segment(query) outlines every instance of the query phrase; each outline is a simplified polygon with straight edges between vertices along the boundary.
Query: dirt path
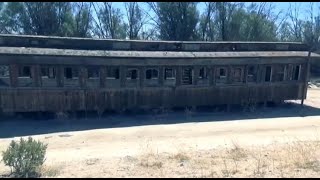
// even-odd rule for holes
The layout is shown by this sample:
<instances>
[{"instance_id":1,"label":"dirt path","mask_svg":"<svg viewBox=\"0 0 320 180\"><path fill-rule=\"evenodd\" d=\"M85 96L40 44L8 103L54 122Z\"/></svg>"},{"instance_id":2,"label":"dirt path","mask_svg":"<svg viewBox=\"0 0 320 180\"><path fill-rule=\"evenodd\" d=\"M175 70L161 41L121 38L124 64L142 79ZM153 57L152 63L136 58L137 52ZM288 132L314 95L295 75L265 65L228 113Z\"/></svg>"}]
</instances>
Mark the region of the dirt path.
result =
<instances>
[{"instance_id":1,"label":"dirt path","mask_svg":"<svg viewBox=\"0 0 320 180\"><path fill-rule=\"evenodd\" d=\"M104 163L108 162L110 166L122 157L131 156L135 157L140 156L149 152L164 153L175 153L185 151L198 151L231 147L235 144L244 147L260 146L275 143L286 143L298 140L319 140L320 120L320 114L313 113L313 116L295 117L261 118L250 120L240 120L213 122L197 122L161 125L155 125L132 127L128 127L97 129L34 135L33 137L42 141L48 143L47 158L46 165L51 166L64 164L64 173L60 176L77 177L85 177L90 170L90 166L80 165L83 162L94 159L99 160L105 160ZM309 90L308 99L305 104L320 107L320 90ZM0 139L0 151L4 150L12 139L16 139L20 137L13 138L4 138ZM78 165L87 171L82 173L80 167L78 174L69 172L65 169ZM0 163L0 172L9 170ZM105 175L112 172L109 167L109 171L103 171ZM101 175L102 170L94 174L97 176Z\"/></svg>"}]
</instances>

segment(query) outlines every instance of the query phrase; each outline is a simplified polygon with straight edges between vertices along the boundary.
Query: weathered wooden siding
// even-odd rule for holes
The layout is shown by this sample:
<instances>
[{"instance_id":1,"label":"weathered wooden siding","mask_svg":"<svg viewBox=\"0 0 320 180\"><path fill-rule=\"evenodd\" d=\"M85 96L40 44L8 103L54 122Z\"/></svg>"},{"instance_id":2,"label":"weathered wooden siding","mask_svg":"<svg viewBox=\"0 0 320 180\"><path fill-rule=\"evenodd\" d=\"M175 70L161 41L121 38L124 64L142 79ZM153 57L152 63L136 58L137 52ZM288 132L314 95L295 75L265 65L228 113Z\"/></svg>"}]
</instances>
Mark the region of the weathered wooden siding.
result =
<instances>
[{"instance_id":1,"label":"weathered wooden siding","mask_svg":"<svg viewBox=\"0 0 320 180\"><path fill-rule=\"evenodd\" d=\"M175 107L196 106L200 106L224 104L239 104L249 99L254 99L259 102L284 100L293 99L301 99L303 96L303 83L291 83L287 84L275 83L274 84L238 86L237 85L231 86L197 87L153 87L135 88L113 89L82 90L70 89L61 90L55 89L48 90L34 89L0 89L0 106L3 111L19 111L23 112L42 111L51 111L55 112L59 111L98 110L96 109L105 110L109 109L114 110L144 108Z\"/></svg>"}]
</instances>

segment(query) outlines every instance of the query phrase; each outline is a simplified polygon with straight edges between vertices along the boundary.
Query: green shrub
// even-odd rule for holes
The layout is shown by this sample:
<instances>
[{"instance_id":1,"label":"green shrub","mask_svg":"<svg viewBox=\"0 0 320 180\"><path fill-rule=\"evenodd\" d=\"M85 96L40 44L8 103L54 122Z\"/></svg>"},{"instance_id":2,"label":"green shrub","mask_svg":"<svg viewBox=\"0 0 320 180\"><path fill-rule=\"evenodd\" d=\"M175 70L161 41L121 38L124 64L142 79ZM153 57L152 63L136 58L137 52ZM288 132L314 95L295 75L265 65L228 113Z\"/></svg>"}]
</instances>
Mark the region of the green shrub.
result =
<instances>
[{"instance_id":1,"label":"green shrub","mask_svg":"<svg viewBox=\"0 0 320 180\"><path fill-rule=\"evenodd\" d=\"M6 166L10 166L11 169L15 177L36 177L40 175L39 170L45 160L45 156L47 147L47 145L42 143L43 142L33 140L30 136L27 141L22 138L21 137L20 142L11 141L11 142L7 150L3 152L3 161Z\"/></svg>"}]
</instances>

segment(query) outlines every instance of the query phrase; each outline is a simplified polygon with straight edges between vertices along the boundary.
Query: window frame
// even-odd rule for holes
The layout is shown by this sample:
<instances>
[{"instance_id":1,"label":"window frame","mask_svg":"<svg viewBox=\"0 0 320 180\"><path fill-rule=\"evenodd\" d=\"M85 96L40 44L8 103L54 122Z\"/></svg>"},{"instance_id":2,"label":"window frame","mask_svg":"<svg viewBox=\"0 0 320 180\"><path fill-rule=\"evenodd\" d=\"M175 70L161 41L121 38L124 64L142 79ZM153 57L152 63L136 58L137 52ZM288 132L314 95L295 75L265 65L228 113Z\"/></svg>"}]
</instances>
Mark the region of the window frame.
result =
<instances>
[{"instance_id":1,"label":"window frame","mask_svg":"<svg viewBox=\"0 0 320 180\"><path fill-rule=\"evenodd\" d=\"M80 67L76 66L71 67L67 66L68 67L64 67L64 79L67 80L78 80L79 79L80 71ZM69 67L71 69L71 73L72 77L71 78L67 78L66 73L66 72ZM75 78L74 74L75 68L77 71L77 75Z\"/></svg>"},{"instance_id":2,"label":"window frame","mask_svg":"<svg viewBox=\"0 0 320 180\"><path fill-rule=\"evenodd\" d=\"M217 66L219 67L215 67L215 77L214 75L215 83L218 84L227 84L228 82L228 67L226 66ZM225 74L224 76L219 75L221 74L221 70L224 70Z\"/></svg>"},{"instance_id":3,"label":"window frame","mask_svg":"<svg viewBox=\"0 0 320 180\"><path fill-rule=\"evenodd\" d=\"M265 65L264 77L263 82L266 83L271 83L273 79L272 77L273 73L273 69L272 65ZM267 67L270 67L270 72L269 79L267 82L266 80L267 75L266 77L267 73L266 75L267 72Z\"/></svg>"},{"instance_id":4,"label":"window frame","mask_svg":"<svg viewBox=\"0 0 320 180\"><path fill-rule=\"evenodd\" d=\"M5 64L1 65L0 64L0 78L10 78L10 66L8 65L3 65ZM6 71L1 71L2 68L1 67L7 67L7 74L8 72L7 77L4 73L3 76L1 72L5 72Z\"/></svg>"},{"instance_id":5,"label":"window frame","mask_svg":"<svg viewBox=\"0 0 320 180\"><path fill-rule=\"evenodd\" d=\"M101 75L100 68L99 66L88 66L87 68L86 66L87 72L87 78L90 79L95 80L100 79ZM97 77L90 77L90 70L97 70ZM93 74L95 74L94 72Z\"/></svg>"},{"instance_id":6,"label":"window frame","mask_svg":"<svg viewBox=\"0 0 320 180\"><path fill-rule=\"evenodd\" d=\"M164 80L172 80L176 79L176 69L175 68L171 68L168 67L164 68ZM172 76L171 77L167 77L167 72L166 74L167 70L171 70L171 74Z\"/></svg>"},{"instance_id":7,"label":"window frame","mask_svg":"<svg viewBox=\"0 0 320 180\"><path fill-rule=\"evenodd\" d=\"M149 68L145 70L145 79L148 80L155 80L159 79L159 69L155 68ZM147 73L148 71L152 71L149 73L151 73L150 78L147 78ZM155 77L152 76L155 74L153 74L155 71L157 76Z\"/></svg>"},{"instance_id":8,"label":"window frame","mask_svg":"<svg viewBox=\"0 0 320 180\"><path fill-rule=\"evenodd\" d=\"M50 79L56 79L57 75L57 71L55 66L40 66L41 76L40 76L43 80L43 78ZM48 75L46 76L43 75L43 69L46 68ZM50 69L54 69L52 70L53 74L53 77L50 77Z\"/></svg>"},{"instance_id":9,"label":"window frame","mask_svg":"<svg viewBox=\"0 0 320 180\"><path fill-rule=\"evenodd\" d=\"M120 78L120 67L107 67L106 70L107 70L106 75L106 79L109 80L119 80ZM108 73L111 73L112 76L108 76L111 75Z\"/></svg>"},{"instance_id":10,"label":"window frame","mask_svg":"<svg viewBox=\"0 0 320 180\"><path fill-rule=\"evenodd\" d=\"M139 74L139 69L137 68L128 68L126 71L126 80L138 80L140 79ZM136 76L138 76L134 79L132 78L132 71L136 71ZM131 72L130 75L130 77L128 77L128 72Z\"/></svg>"},{"instance_id":11,"label":"window frame","mask_svg":"<svg viewBox=\"0 0 320 180\"><path fill-rule=\"evenodd\" d=\"M232 83L243 83L244 68L243 67L235 66L236 67L232 67ZM236 70L240 70L240 80L238 81L236 81L235 74Z\"/></svg>"},{"instance_id":12,"label":"window frame","mask_svg":"<svg viewBox=\"0 0 320 180\"><path fill-rule=\"evenodd\" d=\"M199 74L198 75L198 79L204 80L208 79L208 68L206 67L200 67L198 72ZM203 68L203 78L201 75L201 71Z\"/></svg>"},{"instance_id":13,"label":"window frame","mask_svg":"<svg viewBox=\"0 0 320 180\"><path fill-rule=\"evenodd\" d=\"M294 81L300 81L301 79L301 66L302 68L301 64L297 64L293 66L293 70L292 79ZM298 70L298 76L296 80L295 76L296 78L296 73L297 67L299 67Z\"/></svg>"},{"instance_id":14,"label":"window frame","mask_svg":"<svg viewBox=\"0 0 320 180\"><path fill-rule=\"evenodd\" d=\"M32 79L32 65L22 65L18 67L18 78L28 78ZM29 69L29 75L28 76L24 75L24 71L27 66ZM22 76L21 74L22 72Z\"/></svg>"}]
</instances>

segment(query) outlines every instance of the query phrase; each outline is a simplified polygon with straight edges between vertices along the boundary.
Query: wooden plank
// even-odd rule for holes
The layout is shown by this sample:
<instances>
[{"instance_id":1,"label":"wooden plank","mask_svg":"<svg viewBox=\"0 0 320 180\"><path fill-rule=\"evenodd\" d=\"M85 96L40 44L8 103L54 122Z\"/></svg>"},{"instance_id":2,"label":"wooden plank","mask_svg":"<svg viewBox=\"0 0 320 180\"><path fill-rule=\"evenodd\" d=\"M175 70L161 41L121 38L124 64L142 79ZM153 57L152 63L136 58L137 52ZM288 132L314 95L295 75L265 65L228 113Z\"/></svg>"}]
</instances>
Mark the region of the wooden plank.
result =
<instances>
[{"instance_id":1,"label":"wooden plank","mask_svg":"<svg viewBox=\"0 0 320 180\"><path fill-rule=\"evenodd\" d=\"M13 87L17 87L18 70L18 66L15 64L11 64L9 65L10 75L10 86Z\"/></svg>"}]
</instances>

